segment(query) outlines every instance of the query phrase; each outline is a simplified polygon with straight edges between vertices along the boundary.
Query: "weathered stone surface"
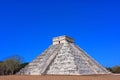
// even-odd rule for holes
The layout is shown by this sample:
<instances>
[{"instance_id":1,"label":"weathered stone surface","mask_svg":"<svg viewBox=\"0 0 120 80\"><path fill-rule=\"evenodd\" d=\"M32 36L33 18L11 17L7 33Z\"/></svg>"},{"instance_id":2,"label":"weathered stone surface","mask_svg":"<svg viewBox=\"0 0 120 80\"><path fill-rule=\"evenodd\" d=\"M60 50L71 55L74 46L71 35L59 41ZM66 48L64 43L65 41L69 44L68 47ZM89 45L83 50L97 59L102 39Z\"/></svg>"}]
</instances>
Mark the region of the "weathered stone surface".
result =
<instances>
[{"instance_id":1,"label":"weathered stone surface","mask_svg":"<svg viewBox=\"0 0 120 80\"><path fill-rule=\"evenodd\" d=\"M20 70L21 71L17 74L34 75L50 74L57 75L80 75L97 74L107 74L111 73L109 72L104 68L100 65L86 53L83 50L73 43L74 41L73 39L66 36L59 36L61 37L57 37L53 39L53 45L52 45L47 49L39 56L24 68Z\"/></svg>"},{"instance_id":2,"label":"weathered stone surface","mask_svg":"<svg viewBox=\"0 0 120 80\"><path fill-rule=\"evenodd\" d=\"M67 36L61 36L53 38L53 46L55 44L68 43L73 43L75 41L73 39Z\"/></svg>"}]
</instances>

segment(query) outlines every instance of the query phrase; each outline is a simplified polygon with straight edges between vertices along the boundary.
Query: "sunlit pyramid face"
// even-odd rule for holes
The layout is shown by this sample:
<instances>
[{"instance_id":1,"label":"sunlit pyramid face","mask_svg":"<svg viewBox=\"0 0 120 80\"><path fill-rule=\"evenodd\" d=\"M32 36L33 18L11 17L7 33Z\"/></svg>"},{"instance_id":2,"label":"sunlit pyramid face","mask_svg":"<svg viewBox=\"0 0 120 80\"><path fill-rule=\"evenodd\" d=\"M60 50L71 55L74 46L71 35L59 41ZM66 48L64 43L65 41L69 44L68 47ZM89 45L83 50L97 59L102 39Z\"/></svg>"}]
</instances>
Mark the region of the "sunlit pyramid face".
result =
<instances>
[{"instance_id":1,"label":"sunlit pyramid face","mask_svg":"<svg viewBox=\"0 0 120 80\"><path fill-rule=\"evenodd\" d=\"M21 69L19 73L17 74L34 75L40 75L44 74L45 76L45 74L56 75L81 75L98 74L109 74L110 72L108 71L100 65L86 53L80 48L76 45L74 44L74 40L71 38L67 36L61 36L53 38L53 44L49 47L39 56L26 66L25 68Z\"/></svg>"}]
</instances>

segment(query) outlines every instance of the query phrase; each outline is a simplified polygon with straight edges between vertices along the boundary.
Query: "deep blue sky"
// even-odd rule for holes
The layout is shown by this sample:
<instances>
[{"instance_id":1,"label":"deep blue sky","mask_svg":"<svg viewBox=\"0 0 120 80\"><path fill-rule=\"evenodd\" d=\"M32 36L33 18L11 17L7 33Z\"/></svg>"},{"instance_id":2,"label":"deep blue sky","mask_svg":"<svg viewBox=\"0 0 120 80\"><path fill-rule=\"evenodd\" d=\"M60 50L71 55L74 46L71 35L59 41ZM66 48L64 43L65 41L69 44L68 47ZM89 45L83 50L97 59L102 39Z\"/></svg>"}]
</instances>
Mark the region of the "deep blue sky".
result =
<instances>
[{"instance_id":1,"label":"deep blue sky","mask_svg":"<svg viewBox=\"0 0 120 80\"><path fill-rule=\"evenodd\" d=\"M75 39L75 43L85 50L85 51L101 64L104 66L109 66L120 65L120 1L112 0L80 0L76 1L76 0L37 0L13 0L1 0L0 3L0 60L3 60L8 57L16 54L21 56L24 57L24 61L27 62L31 61L42 52L50 45L52 44L52 38L58 36L63 35L67 35L72 37Z\"/></svg>"}]
</instances>

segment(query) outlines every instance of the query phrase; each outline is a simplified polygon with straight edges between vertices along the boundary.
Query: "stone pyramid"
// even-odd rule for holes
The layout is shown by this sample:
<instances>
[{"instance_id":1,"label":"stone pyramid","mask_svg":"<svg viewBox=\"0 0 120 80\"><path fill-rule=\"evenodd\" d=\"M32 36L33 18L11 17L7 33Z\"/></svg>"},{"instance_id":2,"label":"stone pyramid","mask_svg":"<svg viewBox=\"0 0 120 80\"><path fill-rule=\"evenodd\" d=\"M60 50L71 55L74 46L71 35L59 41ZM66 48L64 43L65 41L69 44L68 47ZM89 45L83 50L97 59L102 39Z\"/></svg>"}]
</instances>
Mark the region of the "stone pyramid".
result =
<instances>
[{"instance_id":1,"label":"stone pyramid","mask_svg":"<svg viewBox=\"0 0 120 80\"><path fill-rule=\"evenodd\" d=\"M105 68L100 65L92 58L85 52L80 48L76 45L74 44L74 40L71 38L67 36L61 36L53 38L53 44L40 55L30 63L24 68L20 70L18 74L29 75L42 75L46 74L53 75L81 75L98 74L109 74L110 72L105 69Z\"/></svg>"}]
</instances>

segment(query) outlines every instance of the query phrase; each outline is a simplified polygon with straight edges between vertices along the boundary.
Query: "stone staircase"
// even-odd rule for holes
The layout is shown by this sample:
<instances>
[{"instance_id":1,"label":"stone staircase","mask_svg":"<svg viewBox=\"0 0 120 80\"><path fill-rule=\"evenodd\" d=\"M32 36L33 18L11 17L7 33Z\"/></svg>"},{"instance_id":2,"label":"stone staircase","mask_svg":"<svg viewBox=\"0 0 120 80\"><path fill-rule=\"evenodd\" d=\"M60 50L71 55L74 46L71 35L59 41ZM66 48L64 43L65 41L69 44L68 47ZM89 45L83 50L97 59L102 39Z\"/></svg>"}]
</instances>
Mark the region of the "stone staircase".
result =
<instances>
[{"instance_id":1,"label":"stone staircase","mask_svg":"<svg viewBox=\"0 0 120 80\"><path fill-rule=\"evenodd\" d=\"M24 68L20 70L22 71L18 72L22 74L23 73L27 75L32 74L30 75L34 75L41 74L41 71L43 73L45 69L46 66L47 68L48 62L51 58L49 58L53 55L55 55L53 54L57 52L57 51L62 45L55 44L57 45L52 45L47 49L40 55L29 64Z\"/></svg>"},{"instance_id":2,"label":"stone staircase","mask_svg":"<svg viewBox=\"0 0 120 80\"><path fill-rule=\"evenodd\" d=\"M42 66L42 71L39 73L46 74L46 71L49 65L51 64L55 57L57 55L61 48L63 44L59 44L59 46L57 43L56 48L53 52L52 50L52 52L48 57L48 58L45 63L43 67ZM54 44L54 46L55 46L55 45Z\"/></svg>"},{"instance_id":3,"label":"stone staircase","mask_svg":"<svg viewBox=\"0 0 120 80\"><path fill-rule=\"evenodd\" d=\"M78 72L76 72L76 65L74 63L74 58L71 53L68 52L70 52L69 49L70 48L68 43L64 44L63 45L57 56L55 58L53 62L52 60L52 62L48 69L47 68L47 73L45 74L57 74L62 75L60 74L71 75L78 75Z\"/></svg>"}]
</instances>

